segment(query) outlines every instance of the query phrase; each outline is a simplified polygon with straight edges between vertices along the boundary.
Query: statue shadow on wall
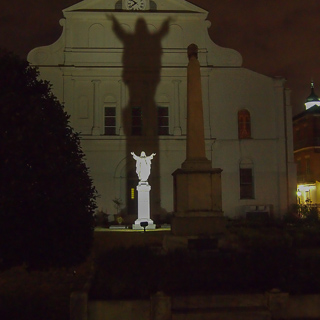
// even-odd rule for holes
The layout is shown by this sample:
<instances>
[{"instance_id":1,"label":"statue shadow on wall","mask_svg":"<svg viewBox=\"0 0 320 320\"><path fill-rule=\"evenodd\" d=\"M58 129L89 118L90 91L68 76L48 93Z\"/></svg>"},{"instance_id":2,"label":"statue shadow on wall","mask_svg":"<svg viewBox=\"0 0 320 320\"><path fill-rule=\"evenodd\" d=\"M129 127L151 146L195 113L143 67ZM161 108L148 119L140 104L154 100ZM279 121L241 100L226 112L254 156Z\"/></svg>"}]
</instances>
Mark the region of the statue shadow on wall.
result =
<instances>
[{"instance_id":1,"label":"statue shadow on wall","mask_svg":"<svg viewBox=\"0 0 320 320\"><path fill-rule=\"evenodd\" d=\"M164 36L168 35L170 18L165 20L158 31L153 33L149 31L146 22L143 18L138 18L136 22L134 32L127 32L115 17L111 15L114 33L123 44L123 52L122 61L123 65L122 78L128 89L129 94L128 101L128 105L123 109L122 118L122 129L126 137L126 210L128 214L137 215L137 196L136 187L139 181L135 171L135 162L132 157L131 151L138 155L143 151L148 155L157 153L152 162L151 174L148 180L151 186L150 203L151 218L154 219L159 215L167 212L161 208L160 171L160 161L159 138L159 122L158 107L155 100L155 94L160 80L162 48L161 42ZM132 200L132 190L133 188L136 196Z\"/></svg>"}]
</instances>

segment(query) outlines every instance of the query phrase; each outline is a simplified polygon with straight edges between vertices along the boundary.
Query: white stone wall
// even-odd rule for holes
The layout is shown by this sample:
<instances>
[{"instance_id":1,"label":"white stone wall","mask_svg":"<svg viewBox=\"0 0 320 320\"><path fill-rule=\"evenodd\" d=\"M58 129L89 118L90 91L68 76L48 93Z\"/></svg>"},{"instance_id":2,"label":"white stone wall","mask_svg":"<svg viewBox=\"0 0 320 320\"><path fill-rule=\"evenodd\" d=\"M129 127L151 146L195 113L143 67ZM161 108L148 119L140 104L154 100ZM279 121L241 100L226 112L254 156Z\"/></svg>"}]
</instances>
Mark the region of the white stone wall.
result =
<instances>
[{"instance_id":1,"label":"white stone wall","mask_svg":"<svg viewBox=\"0 0 320 320\"><path fill-rule=\"evenodd\" d=\"M283 80L276 80L240 67L243 60L238 52L217 46L209 37L207 29L210 24L206 19L207 12L185 1L179 0L171 1L157 0L158 10L167 10L158 13L142 12L113 12L115 1L86 0L64 10L64 18L59 22L63 27L62 36L52 45L34 49L29 53L28 60L33 64L39 66L42 78L51 81L53 91L71 116L71 125L82 134L82 145L92 177L100 195L97 205L112 214L115 210L111 199L118 198L125 199L125 156L126 142L120 115L127 105L129 97L128 90L122 79L122 60L123 46L112 30L112 23L109 17L113 14L125 30L133 32L138 18L143 16L150 31L157 31L167 18L171 17L169 34L162 40L162 60L161 79L156 92L155 101L169 106L169 136L159 137L159 144L161 207L170 213L173 209L173 183L171 173L177 169L185 159L186 107L186 76L187 58L186 49L189 44L196 43L199 48L199 59L201 66L205 131L207 154L214 167L222 168L222 186L223 208L225 214L232 217L245 214L245 206L269 205L277 213L285 213L288 206L288 194L294 190L294 176L292 152L292 136L287 119L290 115L290 107L285 106L283 91ZM253 164L255 199L249 200L239 200L239 164L242 159L249 159ZM106 105L115 106L117 111L117 136L103 136L103 112ZM238 140L237 112L241 109L250 110L252 139Z\"/></svg>"}]
</instances>

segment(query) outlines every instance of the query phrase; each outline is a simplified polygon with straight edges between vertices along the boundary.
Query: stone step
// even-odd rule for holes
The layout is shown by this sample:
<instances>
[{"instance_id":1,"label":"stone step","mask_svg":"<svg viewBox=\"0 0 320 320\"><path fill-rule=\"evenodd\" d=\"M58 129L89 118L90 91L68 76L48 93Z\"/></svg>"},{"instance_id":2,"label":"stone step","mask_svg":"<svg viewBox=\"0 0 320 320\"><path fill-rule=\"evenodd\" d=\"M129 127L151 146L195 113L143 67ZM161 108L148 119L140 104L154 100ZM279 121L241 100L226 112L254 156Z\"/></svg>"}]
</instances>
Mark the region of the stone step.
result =
<instances>
[{"instance_id":1,"label":"stone step","mask_svg":"<svg viewBox=\"0 0 320 320\"><path fill-rule=\"evenodd\" d=\"M272 318L270 312L267 308L261 307L234 307L232 308L216 308L194 309L180 309L172 310L172 320L271 320Z\"/></svg>"}]
</instances>

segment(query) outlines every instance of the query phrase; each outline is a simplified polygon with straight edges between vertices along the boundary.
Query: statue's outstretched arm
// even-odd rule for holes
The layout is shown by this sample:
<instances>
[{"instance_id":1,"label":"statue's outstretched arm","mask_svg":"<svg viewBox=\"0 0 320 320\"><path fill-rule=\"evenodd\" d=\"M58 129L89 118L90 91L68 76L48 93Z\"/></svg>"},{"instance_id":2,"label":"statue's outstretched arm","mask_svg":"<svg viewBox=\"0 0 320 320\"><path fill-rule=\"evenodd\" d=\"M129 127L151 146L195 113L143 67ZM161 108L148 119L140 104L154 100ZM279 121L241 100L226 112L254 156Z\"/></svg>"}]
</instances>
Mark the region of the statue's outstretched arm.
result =
<instances>
[{"instance_id":1,"label":"statue's outstretched arm","mask_svg":"<svg viewBox=\"0 0 320 320\"><path fill-rule=\"evenodd\" d=\"M160 37L161 38L165 36L169 31L169 24L173 19L170 17L166 19L162 24L161 28L158 33L158 34Z\"/></svg>"},{"instance_id":2,"label":"statue's outstretched arm","mask_svg":"<svg viewBox=\"0 0 320 320\"><path fill-rule=\"evenodd\" d=\"M115 33L120 40L124 40L126 35L126 33L124 29L121 26L119 22L115 17L114 15L107 15L107 18L113 21L113 26L112 28Z\"/></svg>"},{"instance_id":3,"label":"statue's outstretched arm","mask_svg":"<svg viewBox=\"0 0 320 320\"><path fill-rule=\"evenodd\" d=\"M138 156L133 152L131 152L131 155L133 155L133 157L136 161L138 158Z\"/></svg>"}]
</instances>

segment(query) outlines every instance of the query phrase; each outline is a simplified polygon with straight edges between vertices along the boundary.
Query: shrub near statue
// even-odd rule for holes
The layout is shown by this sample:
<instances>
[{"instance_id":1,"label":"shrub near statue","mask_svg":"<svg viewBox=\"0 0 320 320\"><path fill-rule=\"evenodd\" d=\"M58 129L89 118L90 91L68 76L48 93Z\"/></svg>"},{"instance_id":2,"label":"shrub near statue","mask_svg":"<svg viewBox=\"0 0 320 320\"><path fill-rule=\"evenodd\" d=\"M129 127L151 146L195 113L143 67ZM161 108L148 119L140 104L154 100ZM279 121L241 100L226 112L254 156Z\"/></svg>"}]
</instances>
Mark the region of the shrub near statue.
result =
<instances>
[{"instance_id":1,"label":"shrub near statue","mask_svg":"<svg viewBox=\"0 0 320 320\"><path fill-rule=\"evenodd\" d=\"M95 191L85 163L78 136L69 125L69 116L64 112L63 107L51 92L49 83L38 79L38 71L23 60L11 54L0 52L0 173L1 177L0 190L0 267L7 268L25 263L28 267L43 268L54 266L71 266L85 260L92 249L95 201Z\"/></svg>"}]
</instances>

